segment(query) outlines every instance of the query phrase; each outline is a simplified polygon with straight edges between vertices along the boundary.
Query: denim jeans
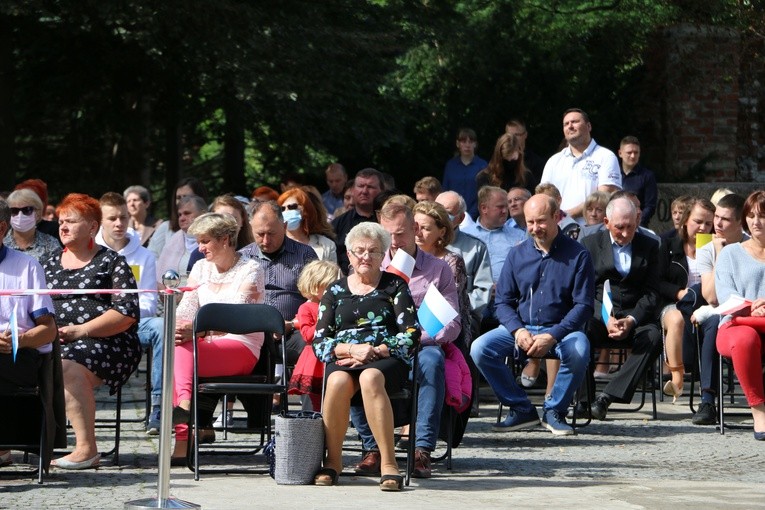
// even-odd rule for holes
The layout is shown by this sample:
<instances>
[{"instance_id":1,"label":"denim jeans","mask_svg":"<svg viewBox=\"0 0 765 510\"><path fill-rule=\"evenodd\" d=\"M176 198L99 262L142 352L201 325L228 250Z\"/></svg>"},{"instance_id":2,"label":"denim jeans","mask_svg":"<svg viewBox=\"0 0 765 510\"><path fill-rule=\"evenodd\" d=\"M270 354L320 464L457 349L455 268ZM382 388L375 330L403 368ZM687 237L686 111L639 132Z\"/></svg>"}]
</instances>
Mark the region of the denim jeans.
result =
<instances>
[{"instance_id":1,"label":"denim jeans","mask_svg":"<svg viewBox=\"0 0 765 510\"><path fill-rule=\"evenodd\" d=\"M486 333L473 341L471 348L471 356L478 368L492 388L501 403L518 412L530 411L532 405L525 391L518 385L510 367L506 363L505 358L519 355L525 359L525 353L516 347L514 338L504 326L499 327ZM583 382L589 362L589 341L583 332L574 332L561 339L551 350L561 363L550 397L546 399L543 405L544 410L555 410L565 414L573 398L574 394ZM535 326L524 326L532 335L545 332L551 329Z\"/></svg>"},{"instance_id":2,"label":"denim jeans","mask_svg":"<svg viewBox=\"0 0 765 510\"><path fill-rule=\"evenodd\" d=\"M151 381L151 402L152 406L157 406L161 404L162 384L162 369L163 347L164 319L160 317L149 317L140 319L138 330L139 341L144 349L151 346L152 352Z\"/></svg>"},{"instance_id":3,"label":"denim jeans","mask_svg":"<svg viewBox=\"0 0 765 510\"><path fill-rule=\"evenodd\" d=\"M444 367L445 357L443 349L439 346L433 345L424 347L419 351L418 383L419 387L418 398L417 418L415 434L415 446L432 452L435 448L440 426L440 421L445 395L445 371ZM363 406L351 406L351 419L361 439L364 450L371 450L377 446L368 424L364 411Z\"/></svg>"},{"instance_id":4,"label":"denim jeans","mask_svg":"<svg viewBox=\"0 0 765 510\"><path fill-rule=\"evenodd\" d=\"M718 353L716 345L716 340L720 319L720 315L713 315L700 325L699 325L701 337L700 370L700 388L702 392L702 401L714 404L715 396L717 392L718 372Z\"/></svg>"}]
</instances>

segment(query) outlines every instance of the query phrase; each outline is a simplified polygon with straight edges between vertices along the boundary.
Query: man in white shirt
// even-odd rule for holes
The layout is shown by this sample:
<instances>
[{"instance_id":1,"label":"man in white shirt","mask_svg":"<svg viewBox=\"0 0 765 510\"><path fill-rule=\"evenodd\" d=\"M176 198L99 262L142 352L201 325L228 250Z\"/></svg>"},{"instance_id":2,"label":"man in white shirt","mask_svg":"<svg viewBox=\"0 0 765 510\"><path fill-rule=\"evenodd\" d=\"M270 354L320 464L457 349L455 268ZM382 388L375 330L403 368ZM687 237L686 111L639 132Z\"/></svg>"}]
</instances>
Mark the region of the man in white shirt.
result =
<instances>
[{"instance_id":1,"label":"man in white shirt","mask_svg":"<svg viewBox=\"0 0 765 510\"><path fill-rule=\"evenodd\" d=\"M563 113L563 133L568 145L561 151L555 154L547 161L542 176L541 183L548 182L554 184L560 191L562 198L561 209L578 222L583 225L584 201L589 194L596 190L610 193L621 189L621 170L616 155L606 148L599 146L591 136L592 127L587 114L579 108L572 108Z\"/></svg>"}]
</instances>

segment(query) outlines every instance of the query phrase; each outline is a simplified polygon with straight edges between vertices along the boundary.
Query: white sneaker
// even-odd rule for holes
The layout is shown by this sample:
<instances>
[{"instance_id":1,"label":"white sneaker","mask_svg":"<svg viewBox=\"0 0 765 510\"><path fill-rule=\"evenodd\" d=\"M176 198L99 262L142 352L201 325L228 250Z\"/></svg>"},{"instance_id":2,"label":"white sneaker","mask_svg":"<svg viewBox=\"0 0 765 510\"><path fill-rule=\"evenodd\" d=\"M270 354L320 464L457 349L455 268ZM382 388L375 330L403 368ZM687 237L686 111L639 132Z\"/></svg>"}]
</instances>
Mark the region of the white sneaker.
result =
<instances>
[{"instance_id":1,"label":"white sneaker","mask_svg":"<svg viewBox=\"0 0 765 510\"><path fill-rule=\"evenodd\" d=\"M223 418L225 414L226 424L226 428L232 428L234 423L233 414L233 410L227 410L221 413L217 418L213 425L214 428L224 428Z\"/></svg>"}]
</instances>

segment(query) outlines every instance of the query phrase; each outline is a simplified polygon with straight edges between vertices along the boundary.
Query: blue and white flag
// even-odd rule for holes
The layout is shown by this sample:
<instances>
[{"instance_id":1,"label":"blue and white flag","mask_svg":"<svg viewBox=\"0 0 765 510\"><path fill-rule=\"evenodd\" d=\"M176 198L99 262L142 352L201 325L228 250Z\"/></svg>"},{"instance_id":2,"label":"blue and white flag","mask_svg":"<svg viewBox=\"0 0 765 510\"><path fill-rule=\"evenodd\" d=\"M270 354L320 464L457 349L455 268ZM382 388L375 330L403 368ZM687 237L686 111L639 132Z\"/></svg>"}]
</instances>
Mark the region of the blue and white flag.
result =
<instances>
[{"instance_id":1,"label":"blue and white flag","mask_svg":"<svg viewBox=\"0 0 765 510\"><path fill-rule=\"evenodd\" d=\"M12 356L15 364L18 348L18 330L17 315L18 302L15 302L13 310L9 322L9 328L11 333L12 347Z\"/></svg>"},{"instance_id":2,"label":"blue and white flag","mask_svg":"<svg viewBox=\"0 0 765 510\"><path fill-rule=\"evenodd\" d=\"M433 339L449 322L455 318L458 314L438 290L432 282L418 310L418 318L421 326Z\"/></svg>"},{"instance_id":3,"label":"blue and white flag","mask_svg":"<svg viewBox=\"0 0 765 510\"><path fill-rule=\"evenodd\" d=\"M603 287L603 292L601 312L603 321L607 325L613 309L611 288L610 285L610 280L605 280Z\"/></svg>"}]
</instances>

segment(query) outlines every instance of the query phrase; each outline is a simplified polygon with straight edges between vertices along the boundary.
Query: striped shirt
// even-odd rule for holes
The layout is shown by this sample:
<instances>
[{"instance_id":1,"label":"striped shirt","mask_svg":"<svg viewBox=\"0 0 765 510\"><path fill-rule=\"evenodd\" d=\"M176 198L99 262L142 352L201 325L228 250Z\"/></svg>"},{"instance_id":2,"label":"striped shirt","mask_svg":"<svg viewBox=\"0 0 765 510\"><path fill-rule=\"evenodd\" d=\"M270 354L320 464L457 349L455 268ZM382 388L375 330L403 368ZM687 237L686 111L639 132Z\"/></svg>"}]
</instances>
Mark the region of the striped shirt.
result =
<instances>
[{"instance_id":1,"label":"striped shirt","mask_svg":"<svg viewBox=\"0 0 765 510\"><path fill-rule=\"evenodd\" d=\"M238 251L243 255L260 261L265 270L265 303L274 307L280 312L285 320L290 320L294 318L300 305L306 301L297 288L298 277L304 266L311 261L318 258L315 251L309 246L285 237L282 247L276 252L271 254L263 254L255 242Z\"/></svg>"}]
</instances>

